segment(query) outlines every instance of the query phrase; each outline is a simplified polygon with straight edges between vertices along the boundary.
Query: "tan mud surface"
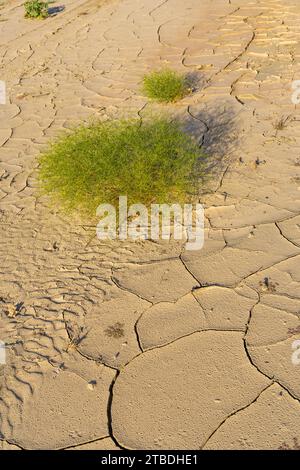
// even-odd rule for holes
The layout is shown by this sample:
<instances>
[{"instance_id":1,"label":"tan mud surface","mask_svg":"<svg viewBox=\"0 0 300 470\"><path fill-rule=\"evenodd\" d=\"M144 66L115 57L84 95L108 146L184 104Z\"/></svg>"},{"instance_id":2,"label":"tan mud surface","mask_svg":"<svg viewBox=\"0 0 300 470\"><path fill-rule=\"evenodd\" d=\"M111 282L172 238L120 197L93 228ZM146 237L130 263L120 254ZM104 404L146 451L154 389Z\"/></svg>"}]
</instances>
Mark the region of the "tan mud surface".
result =
<instances>
[{"instance_id":1,"label":"tan mud surface","mask_svg":"<svg viewBox=\"0 0 300 470\"><path fill-rule=\"evenodd\" d=\"M0 229L0 339L7 344L7 364L0 366L0 449L119 449L177 449L271 449L300 447L300 365L292 364L293 342L300 339L300 114L291 100L293 80L300 80L300 11L297 2L282 0L117 0L65 0L66 10L44 21L24 20L22 1L10 0L0 6L0 33L1 79L7 83L7 105L0 105ZM59 131L92 116L102 118L132 115L141 117L161 109L182 117L213 159L219 171L201 202L205 205L206 223L204 250L189 253L179 242L99 242L93 227L63 218L36 193L36 156L46 142ZM139 91L143 73L164 64L192 74L196 81L195 92L175 105L159 107L148 103ZM277 130L279 120L288 117L285 127Z\"/></svg>"}]
</instances>

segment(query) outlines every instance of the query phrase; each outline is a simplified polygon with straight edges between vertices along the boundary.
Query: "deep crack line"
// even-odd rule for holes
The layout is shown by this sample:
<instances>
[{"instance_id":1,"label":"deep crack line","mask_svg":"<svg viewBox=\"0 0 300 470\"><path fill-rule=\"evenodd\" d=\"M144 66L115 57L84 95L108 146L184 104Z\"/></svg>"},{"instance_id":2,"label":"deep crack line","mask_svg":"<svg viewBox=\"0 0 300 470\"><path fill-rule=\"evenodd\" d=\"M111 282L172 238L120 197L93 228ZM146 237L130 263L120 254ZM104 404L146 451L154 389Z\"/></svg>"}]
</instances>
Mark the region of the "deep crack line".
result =
<instances>
[{"instance_id":1,"label":"deep crack line","mask_svg":"<svg viewBox=\"0 0 300 470\"><path fill-rule=\"evenodd\" d=\"M164 0L164 1L155 7L148 13L150 17L151 17L153 21L155 21L153 17L153 13L159 9L170 0Z\"/></svg>"},{"instance_id":2,"label":"deep crack line","mask_svg":"<svg viewBox=\"0 0 300 470\"><path fill-rule=\"evenodd\" d=\"M222 426L222 425L226 423L227 420L236 415L240 412L246 409L256 402L264 392L270 388L270 387L275 383L271 381L257 396L255 399L248 404L244 406L233 412L224 419L217 428L217 429L214 430L201 447L202 450L205 447L209 441Z\"/></svg>"},{"instance_id":3,"label":"deep crack line","mask_svg":"<svg viewBox=\"0 0 300 470\"><path fill-rule=\"evenodd\" d=\"M278 222L275 222L275 225L279 231L280 235L287 241L300 250L300 245L299 245L296 243L292 241L284 235L281 228L280 227Z\"/></svg>"},{"instance_id":4,"label":"deep crack line","mask_svg":"<svg viewBox=\"0 0 300 470\"><path fill-rule=\"evenodd\" d=\"M254 368L261 374L263 375L274 383L276 383L284 388L291 397L299 402L300 402L300 398L295 395L289 388L287 385L286 385L280 380L276 378L275 373L271 376L261 370L261 368L256 364L252 358L249 348L250 347L247 342L247 335L251 323L252 315L254 308L260 303L261 299L260 295L258 292L259 298L259 299L251 309L250 309L248 322L247 322L245 334L243 338L244 349L249 361Z\"/></svg>"}]
</instances>

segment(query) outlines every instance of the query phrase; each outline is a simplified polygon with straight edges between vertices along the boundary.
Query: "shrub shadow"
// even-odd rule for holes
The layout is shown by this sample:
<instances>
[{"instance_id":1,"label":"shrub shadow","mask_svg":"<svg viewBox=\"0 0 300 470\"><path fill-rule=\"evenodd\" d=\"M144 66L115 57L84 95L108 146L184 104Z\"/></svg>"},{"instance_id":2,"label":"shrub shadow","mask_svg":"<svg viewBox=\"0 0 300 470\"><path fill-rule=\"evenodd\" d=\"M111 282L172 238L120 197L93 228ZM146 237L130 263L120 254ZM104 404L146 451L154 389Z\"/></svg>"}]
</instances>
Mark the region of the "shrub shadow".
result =
<instances>
[{"instance_id":1,"label":"shrub shadow","mask_svg":"<svg viewBox=\"0 0 300 470\"><path fill-rule=\"evenodd\" d=\"M192 72L188 72L185 76L185 83L187 87L191 90L191 93L194 93L200 91L207 82L207 80L204 74L199 72L200 71L190 71Z\"/></svg>"},{"instance_id":2,"label":"shrub shadow","mask_svg":"<svg viewBox=\"0 0 300 470\"><path fill-rule=\"evenodd\" d=\"M51 16L55 16L59 13L65 10L65 5L60 5L62 6L50 7L48 9L48 15Z\"/></svg>"},{"instance_id":3,"label":"shrub shadow","mask_svg":"<svg viewBox=\"0 0 300 470\"><path fill-rule=\"evenodd\" d=\"M229 103L219 102L210 107L206 107L197 111L191 107L188 111L188 116L184 121L184 130L196 139L206 156L205 165L205 172L207 176L213 174L216 176L220 175L228 165L231 154L238 144L239 134L237 124L237 113Z\"/></svg>"}]
</instances>

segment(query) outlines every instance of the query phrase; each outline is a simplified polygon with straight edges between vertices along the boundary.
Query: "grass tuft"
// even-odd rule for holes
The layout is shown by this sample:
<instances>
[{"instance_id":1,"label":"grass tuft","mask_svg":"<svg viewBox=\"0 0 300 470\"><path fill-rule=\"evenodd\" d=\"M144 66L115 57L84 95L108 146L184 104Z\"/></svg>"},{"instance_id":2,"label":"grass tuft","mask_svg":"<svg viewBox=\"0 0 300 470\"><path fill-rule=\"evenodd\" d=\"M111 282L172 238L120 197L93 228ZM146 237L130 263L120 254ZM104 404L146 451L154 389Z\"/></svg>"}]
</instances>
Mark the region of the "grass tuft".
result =
<instances>
[{"instance_id":1,"label":"grass tuft","mask_svg":"<svg viewBox=\"0 0 300 470\"><path fill-rule=\"evenodd\" d=\"M169 121L165 118L153 118L142 124L137 120L129 120L98 122L76 128L68 134L63 134L51 143L48 149L39 156L39 181L43 193L47 194L67 212L77 211L83 215L94 216L97 206L102 203L109 203L117 206L119 195L127 195L129 204L142 203L148 207L152 203L166 203L185 202L188 196L196 193L200 178L204 176L205 157L197 143L182 130L179 123Z\"/></svg>"},{"instance_id":2,"label":"grass tuft","mask_svg":"<svg viewBox=\"0 0 300 470\"><path fill-rule=\"evenodd\" d=\"M143 91L146 96L151 99L160 102L173 102L179 100L185 96L188 92L188 87L186 81L185 76L174 71L168 69L164 69L159 71L154 71L144 76L143 81Z\"/></svg>"},{"instance_id":3,"label":"grass tuft","mask_svg":"<svg viewBox=\"0 0 300 470\"><path fill-rule=\"evenodd\" d=\"M45 2L40 0L30 0L24 3L25 13L25 17L28 18L36 18L43 19L48 17L48 10L49 2Z\"/></svg>"}]
</instances>

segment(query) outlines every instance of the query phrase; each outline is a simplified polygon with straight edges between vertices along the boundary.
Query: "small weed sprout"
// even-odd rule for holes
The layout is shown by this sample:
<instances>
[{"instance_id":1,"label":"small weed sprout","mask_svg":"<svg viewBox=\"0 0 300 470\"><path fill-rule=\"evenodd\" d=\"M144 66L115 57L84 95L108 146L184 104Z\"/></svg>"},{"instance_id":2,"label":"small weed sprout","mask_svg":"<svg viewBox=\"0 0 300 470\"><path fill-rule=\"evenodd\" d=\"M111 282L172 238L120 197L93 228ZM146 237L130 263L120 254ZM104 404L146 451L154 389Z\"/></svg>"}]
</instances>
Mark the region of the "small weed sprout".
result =
<instances>
[{"instance_id":1,"label":"small weed sprout","mask_svg":"<svg viewBox=\"0 0 300 470\"><path fill-rule=\"evenodd\" d=\"M123 337L124 335L124 324L119 322L118 322L113 325L109 326L105 331L105 333L108 337L119 338Z\"/></svg>"},{"instance_id":2,"label":"small weed sprout","mask_svg":"<svg viewBox=\"0 0 300 470\"><path fill-rule=\"evenodd\" d=\"M282 117L273 124L273 126L277 131L279 130L283 130L287 127L289 123L292 119L292 116L290 115L286 117Z\"/></svg>"},{"instance_id":3,"label":"small weed sprout","mask_svg":"<svg viewBox=\"0 0 300 470\"><path fill-rule=\"evenodd\" d=\"M25 18L32 18L44 19L48 17L48 8L49 2L45 2L40 0L30 0L26 2L25 2L24 6L25 10Z\"/></svg>"},{"instance_id":4,"label":"small weed sprout","mask_svg":"<svg viewBox=\"0 0 300 470\"><path fill-rule=\"evenodd\" d=\"M83 339L85 339L89 331L88 331L87 327L75 325L73 326L69 323L68 322L67 326L69 333L70 340L66 350L67 352L71 349L75 349L79 346Z\"/></svg>"},{"instance_id":5,"label":"small weed sprout","mask_svg":"<svg viewBox=\"0 0 300 470\"><path fill-rule=\"evenodd\" d=\"M181 99L188 94L189 90L187 82L185 76L169 69L165 69L158 71L154 71L144 76L143 81L143 86L142 90L145 95L152 100L160 102L173 102Z\"/></svg>"}]
</instances>

